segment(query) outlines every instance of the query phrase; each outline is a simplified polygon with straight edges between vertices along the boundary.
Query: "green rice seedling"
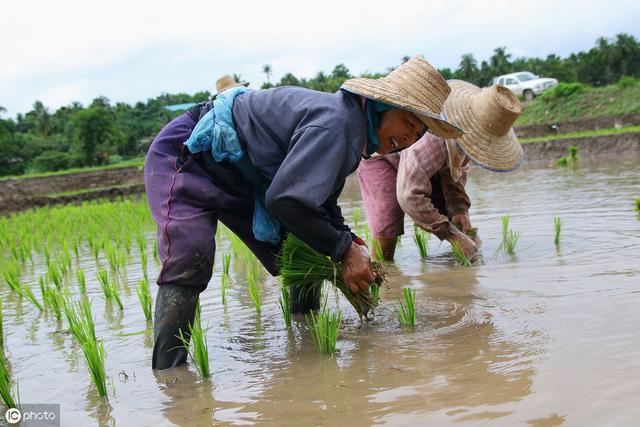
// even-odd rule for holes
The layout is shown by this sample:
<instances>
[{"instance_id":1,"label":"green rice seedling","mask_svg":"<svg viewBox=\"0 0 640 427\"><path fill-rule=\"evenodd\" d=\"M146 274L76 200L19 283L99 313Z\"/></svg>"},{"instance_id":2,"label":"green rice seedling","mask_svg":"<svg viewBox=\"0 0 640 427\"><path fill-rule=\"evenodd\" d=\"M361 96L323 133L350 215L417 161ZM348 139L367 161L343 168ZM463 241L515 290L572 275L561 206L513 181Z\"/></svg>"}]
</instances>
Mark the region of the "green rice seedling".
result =
<instances>
[{"instance_id":1,"label":"green rice seedling","mask_svg":"<svg viewBox=\"0 0 640 427\"><path fill-rule=\"evenodd\" d=\"M227 301L227 291L229 286L230 276L223 274L221 277L221 298L223 305L226 305Z\"/></svg>"},{"instance_id":2,"label":"green rice seedling","mask_svg":"<svg viewBox=\"0 0 640 427\"><path fill-rule=\"evenodd\" d=\"M416 322L415 303L415 299L416 291L408 288L403 288L403 297L398 303L394 309L394 313L400 324L404 325L415 326Z\"/></svg>"},{"instance_id":3,"label":"green rice seedling","mask_svg":"<svg viewBox=\"0 0 640 427\"><path fill-rule=\"evenodd\" d=\"M97 277L105 298L106 300L110 300L111 298L111 288L109 282L108 274L106 270L101 270L97 272Z\"/></svg>"},{"instance_id":4,"label":"green rice seedling","mask_svg":"<svg viewBox=\"0 0 640 427\"><path fill-rule=\"evenodd\" d=\"M371 285L369 289L374 300L376 304L378 304L380 299L380 285L376 283L375 283Z\"/></svg>"},{"instance_id":5,"label":"green rice seedling","mask_svg":"<svg viewBox=\"0 0 640 427\"><path fill-rule=\"evenodd\" d=\"M290 289L286 286L281 286L281 296L279 297L278 304L280 307L282 312L286 327L291 328L292 315L291 311L290 296Z\"/></svg>"},{"instance_id":6,"label":"green rice seedling","mask_svg":"<svg viewBox=\"0 0 640 427\"><path fill-rule=\"evenodd\" d=\"M121 310L123 310L123 304L121 300L117 281L117 277L115 275L111 277L110 284L110 291L111 297Z\"/></svg>"},{"instance_id":7,"label":"green rice seedling","mask_svg":"<svg viewBox=\"0 0 640 427\"><path fill-rule=\"evenodd\" d=\"M578 154L577 156L578 150L579 149L575 146L571 146L568 148L569 156L569 160L573 161L571 162L576 162L578 159Z\"/></svg>"},{"instance_id":8,"label":"green rice seedling","mask_svg":"<svg viewBox=\"0 0 640 427\"><path fill-rule=\"evenodd\" d=\"M0 348L0 396L7 407L12 408L19 408L20 404L19 399L19 392L17 384L12 381L4 351Z\"/></svg>"},{"instance_id":9,"label":"green rice seedling","mask_svg":"<svg viewBox=\"0 0 640 427\"><path fill-rule=\"evenodd\" d=\"M43 251L44 253L45 258L45 262L48 266L50 263L50 254L48 244L45 244Z\"/></svg>"},{"instance_id":10,"label":"green rice seedling","mask_svg":"<svg viewBox=\"0 0 640 427\"><path fill-rule=\"evenodd\" d=\"M640 197L635 200L635 205L636 211L640 213Z\"/></svg>"},{"instance_id":11,"label":"green rice seedling","mask_svg":"<svg viewBox=\"0 0 640 427\"><path fill-rule=\"evenodd\" d=\"M84 272L85 271L81 269L76 271L76 276L78 288L80 293L85 294L86 292L86 277Z\"/></svg>"},{"instance_id":12,"label":"green rice seedling","mask_svg":"<svg viewBox=\"0 0 640 427\"><path fill-rule=\"evenodd\" d=\"M3 324L2 305L3 301L1 297L0 299L0 347L4 347L4 339ZM2 348L0 348L0 353L2 350Z\"/></svg>"},{"instance_id":13,"label":"green rice seedling","mask_svg":"<svg viewBox=\"0 0 640 427\"><path fill-rule=\"evenodd\" d=\"M379 261L384 261L385 259L383 251L379 241L376 239L374 239L372 244L373 248L374 257Z\"/></svg>"},{"instance_id":14,"label":"green rice seedling","mask_svg":"<svg viewBox=\"0 0 640 427\"><path fill-rule=\"evenodd\" d=\"M342 278L341 264L334 264L330 258L318 253L297 237L290 233L283 244L280 256L281 272L284 286L300 286L304 292L316 292L320 293L324 282L329 281L337 287L356 311L361 319L371 320L377 304L369 291L352 292ZM386 282L386 272L382 263L373 261L372 268L375 278L374 282L380 285Z\"/></svg>"},{"instance_id":15,"label":"green rice seedling","mask_svg":"<svg viewBox=\"0 0 640 427\"><path fill-rule=\"evenodd\" d=\"M141 304L143 312L147 321L151 320L152 306L152 297L150 292L148 283L146 279L141 279L138 286L136 290L140 304Z\"/></svg>"},{"instance_id":16,"label":"green rice seedling","mask_svg":"<svg viewBox=\"0 0 640 427\"><path fill-rule=\"evenodd\" d=\"M153 244L153 257L156 264L156 265L160 265L160 260L159 258L157 241L158 240L154 239Z\"/></svg>"},{"instance_id":17,"label":"green rice seedling","mask_svg":"<svg viewBox=\"0 0 640 427\"><path fill-rule=\"evenodd\" d=\"M560 242L561 224L561 220L559 216L554 217L555 237L554 242L556 246L559 246Z\"/></svg>"},{"instance_id":18,"label":"green rice seedling","mask_svg":"<svg viewBox=\"0 0 640 427\"><path fill-rule=\"evenodd\" d=\"M148 261L146 249L142 247L140 254L141 263L143 274L145 280L148 280Z\"/></svg>"},{"instance_id":19,"label":"green rice seedling","mask_svg":"<svg viewBox=\"0 0 640 427\"><path fill-rule=\"evenodd\" d=\"M370 230L368 224L369 223L364 223L363 228L363 232L364 238L366 242L370 242L371 241L371 237Z\"/></svg>"},{"instance_id":20,"label":"green rice seedling","mask_svg":"<svg viewBox=\"0 0 640 427\"><path fill-rule=\"evenodd\" d=\"M258 285L258 277L250 271L250 272L247 278L248 284L248 288L249 294L255 306L257 313L260 314L261 312L261 299L259 290Z\"/></svg>"},{"instance_id":21,"label":"green rice seedling","mask_svg":"<svg viewBox=\"0 0 640 427\"><path fill-rule=\"evenodd\" d=\"M566 167L568 164L568 158L566 157L561 157L556 161L556 165L562 167Z\"/></svg>"},{"instance_id":22,"label":"green rice seedling","mask_svg":"<svg viewBox=\"0 0 640 427\"><path fill-rule=\"evenodd\" d=\"M357 230L359 226L360 213L360 209L357 207L355 207L353 211L353 216L354 230Z\"/></svg>"},{"instance_id":23,"label":"green rice seedling","mask_svg":"<svg viewBox=\"0 0 640 427\"><path fill-rule=\"evenodd\" d=\"M50 308L54 314L57 319L61 319L63 310L62 308L64 303L60 291L57 287L49 287L47 283L41 277L39 281L40 287L42 294L44 306Z\"/></svg>"},{"instance_id":24,"label":"green rice seedling","mask_svg":"<svg viewBox=\"0 0 640 427\"><path fill-rule=\"evenodd\" d=\"M92 313L90 301L86 298L82 298L80 301L75 303L75 308L78 314L81 324L83 330L82 335L85 340L96 340L95 329L95 324Z\"/></svg>"},{"instance_id":25,"label":"green rice seedling","mask_svg":"<svg viewBox=\"0 0 640 427\"><path fill-rule=\"evenodd\" d=\"M57 267L52 263L48 263L47 277L49 281L53 282L58 289L62 288L63 282L63 278Z\"/></svg>"},{"instance_id":26,"label":"green rice seedling","mask_svg":"<svg viewBox=\"0 0 640 427\"><path fill-rule=\"evenodd\" d=\"M312 339L317 350L322 353L333 354L336 350L336 345L339 334L339 330L343 317L340 311L334 312L324 309L315 315L313 311L305 316L306 320Z\"/></svg>"},{"instance_id":27,"label":"green rice seedling","mask_svg":"<svg viewBox=\"0 0 640 427\"><path fill-rule=\"evenodd\" d=\"M21 290L21 295L23 296L36 307L39 311L43 311L45 309L42 305L37 299L31 290L28 286L24 285Z\"/></svg>"},{"instance_id":28,"label":"green rice seedling","mask_svg":"<svg viewBox=\"0 0 640 427\"><path fill-rule=\"evenodd\" d=\"M414 241L419 251L421 258L426 258L428 253L428 243L427 245L428 233L425 238L425 234L421 228L414 224Z\"/></svg>"},{"instance_id":29,"label":"green rice seedling","mask_svg":"<svg viewBox=\"0 0 640 427\"><path fill-rule=\"evenodd\" d=\"M223 265L222 274L228 276L230 271L230 268L231 254L226 253L222 255L222 261Z\"/></svg>"},{"instance_id":30,"label":"green rice seedling","mask_svg":"<svg viewBox=\"0 0 640 427\"><path fill-rule=\"evenodd\" d=\"M109 240L105 245L105 254L111 271L114 272L118 271L118 255L116 249Z\"/></svg>"},{"instance_id":31,"label":"green rice seedling","mask_svg":"<svg viewBox=\"0 0 640 427\"><path fill-rule=\"evenodd\" d=\"M106 396L107 392L105 362L105 353L103 343L99 342L95 339L90 339L81 344L81 345L90 374L91 377L100 397Z\"/></svg>"},{"instance_id":32,"label":"green rice seedling","mask_svg":"<svg viewBox=\"0 0 640 427\"><path fill-rule=\"evenodd\" d=\"M13 262L8 263L2 273L3 278L12 291L14 291L21 295L22 295L22 289L19 278L20 276L20 265L15 261L11 261Z\"/></svg>"},{"instance_id":33,"label":"green rice seedling","mask_svg":"<svg viewBox=\"0 0 640 427\"><path fill-rule=\"evenodd\" d=\"M503 215L502 218L502 231L503 237L502 241L498 247L494 256L496 256L502 251L506 255L513 256L515 253L515 248L520 234L515 232L509 228L509 222L510 218L509 215Z\"/></svg>"},{"instance_id":34,"label":"green rice seedling","mask_svg":"<svg viewBox=\"0 0 640 427\"><path fill-rule=\"evenodd\" d=\"M68 324L69 330L74 338L81 344L89 338L85 334L85 330L83 326L82 321L79 317L77 312L76 312L74 304L68 289L65 289L62 299L63 304L62 305L64 316Z\"/></svg>"},{"instance_id":35,"label":"green rice seedling","mask_svg":"<svg viewBox=\"0 0 640 427\"><path fill-rule=\"evenodd\" d=\"M179 338L182 342L185 349L187 350L192 361L196 366L201 376L205 378L210 376L208 348L206 337L206 331L202 329L201 320L201 313L200 304L198 303L193 323L189 323L189 328L188 335L185 335L182 330L179 330Z\"/></svg>"},{"instance_id":36,"label":"green rice seedling","mask_svg":"<svg viewBox=\"0 0 640 427\"><path fill-rule=\"evenodd\" d=\"M456 262L463 266L470 267L472 264L470 260L464 253L464 252L457 241L452 242L452 254Z\"/></svg>"}]
</instances>

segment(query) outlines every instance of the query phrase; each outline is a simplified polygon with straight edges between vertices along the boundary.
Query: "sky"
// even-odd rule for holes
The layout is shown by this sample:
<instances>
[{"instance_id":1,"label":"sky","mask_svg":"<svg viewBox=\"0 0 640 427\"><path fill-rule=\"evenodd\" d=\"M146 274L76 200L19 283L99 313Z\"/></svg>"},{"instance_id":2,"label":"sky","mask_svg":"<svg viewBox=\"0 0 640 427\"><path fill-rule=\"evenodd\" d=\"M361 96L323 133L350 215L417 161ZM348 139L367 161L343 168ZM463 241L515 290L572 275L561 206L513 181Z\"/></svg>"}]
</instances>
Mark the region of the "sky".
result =
<instances>
[{"instance_id":1,"label":"sky","mask_svg":"<svg viewBox=\"0 0 640 427\"><path fill-rule=\"evenodd\" d=\"M75 101L86 105L99 96L105 96L113 102L135 103L166 93L214 91L215 80L223 74L239 74L256 89L266 80L261 66L271 64L274 81L289 71L299 77L312 77L319 71L330 72L336 64L343 63L355 74L385 70L400 63L402 57L421 53L436 68L457 68L463 54L472 53L479 62L488 59L496 47L504 46L513 57L544 57L553 53L565 57L574 52L591 49L599 36L611 37L624 32L640 38L640 1L634 0L539 0L535 1L411 0L372 1L327 0L312 3L299 0L282 0L247 2L117 0L97 2L93 0L8 0L3 2L0 25L0 105L6 109L3 118L30 111L34 102L39 99L51 111Z\"/></svg>"}]
</instances>

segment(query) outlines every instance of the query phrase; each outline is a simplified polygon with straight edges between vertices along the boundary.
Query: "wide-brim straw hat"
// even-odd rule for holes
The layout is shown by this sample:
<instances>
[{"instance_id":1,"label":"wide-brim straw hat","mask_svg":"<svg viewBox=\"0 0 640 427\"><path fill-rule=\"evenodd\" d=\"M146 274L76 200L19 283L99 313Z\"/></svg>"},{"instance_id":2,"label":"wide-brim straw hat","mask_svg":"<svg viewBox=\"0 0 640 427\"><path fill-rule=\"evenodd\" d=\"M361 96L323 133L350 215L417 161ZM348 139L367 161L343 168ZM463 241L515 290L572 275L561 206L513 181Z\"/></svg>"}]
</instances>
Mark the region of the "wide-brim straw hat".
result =
<instances>
[{"instance_id":1,"label":"wide-brim straw hat","mask_svg":"<svg viewBox=\"0 0 640 427\"><path fill-rule=\"evenodd\" d=\"M449 80L448 82L452 90L444 105L445 114L447 118L465 129L465 134L459 137L457 141L466 154L483 167L495 171L507 172L516 169L524 159L524 151L517 138L512 126L522 110L522 105L514 94L507 87L496 85L482 89L470 83L460 80Z\"/></svg>"},{"instance_id":2,"label":"wide-brim straw hat","mask_svg":"<svg viewBox=\"0 0 640 427\"><path fill-rule=\"evenodd\" d=\"M246 87L251 83L247 82L236 82L232 76L228 75L221 76L216 82L216 95L225 90L240 86L244 86Z\"/></svg>"},{"instance_id":3,"label":"wide-brim straw hat","mask_svg":"<svg viewBox=\"0 0 640 427\"><path fill-rule=\"evenodd\" d=\"M419 118L429 127L429 132L444 138L457 138L463 134L462 129L446 120L441 115L443 105L450 92L450 88L444 78L420 55L416 55L395 69L385 77L379 79L359 78L349 79L342 84L341 89L414 113Z\"/></svg>"}]
</instances>

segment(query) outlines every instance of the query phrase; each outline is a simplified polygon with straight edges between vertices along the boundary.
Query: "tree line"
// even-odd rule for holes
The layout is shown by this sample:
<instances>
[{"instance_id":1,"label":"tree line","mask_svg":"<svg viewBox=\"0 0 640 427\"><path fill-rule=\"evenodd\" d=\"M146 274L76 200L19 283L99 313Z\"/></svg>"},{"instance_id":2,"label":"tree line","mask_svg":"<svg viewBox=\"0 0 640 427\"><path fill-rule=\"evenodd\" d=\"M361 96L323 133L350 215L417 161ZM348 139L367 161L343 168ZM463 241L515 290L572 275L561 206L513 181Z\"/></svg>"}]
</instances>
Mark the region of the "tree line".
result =
<instances>
[{"instance_id":1,"label":"tree line","mask_svg":"<svg viewBox=\"0 0 640 427\"><path fill-rule=\"evenodd\" d=\"M156 133L181 112L172 112L164 108L169 105L207 100L212 95L207 90L193 94L165 94L134 105L123 103L111 103L107 97L96 98L86 107L76 102L52 112L39 101L34 102L32 110L13 119L0 119L0 175L15 175L27 172L53 171L67 168L108 164L144 154ZM455 78L469 81L479 86L486 86L494 76L526 70L542 76L557 78L561 82L576 82L596 86L611 84L624 76L640 78L640 44L632 35L619 34L613 38L599 38L590 50L572 54L565 59L552 54L544 58L512 58L504 46L496 48L490 58L479 63L471 53L463 54L456 70L446 68L438 70L446 79ZM262 69L268 79L262 88L290 85L301 86L320 91L335 92L345 80L354 77L344 64L339 64L329 73L319 72L311 78L297 77L291 73L286 73L277 81L271 82L272 68L268 63ZM383 76L394 68L378 73L367 73L360 76L375 78ZM237 82L242 80L241 75L233 74ZM410 58L404 56L403 62Z\"/></svg>"}]
</instances>

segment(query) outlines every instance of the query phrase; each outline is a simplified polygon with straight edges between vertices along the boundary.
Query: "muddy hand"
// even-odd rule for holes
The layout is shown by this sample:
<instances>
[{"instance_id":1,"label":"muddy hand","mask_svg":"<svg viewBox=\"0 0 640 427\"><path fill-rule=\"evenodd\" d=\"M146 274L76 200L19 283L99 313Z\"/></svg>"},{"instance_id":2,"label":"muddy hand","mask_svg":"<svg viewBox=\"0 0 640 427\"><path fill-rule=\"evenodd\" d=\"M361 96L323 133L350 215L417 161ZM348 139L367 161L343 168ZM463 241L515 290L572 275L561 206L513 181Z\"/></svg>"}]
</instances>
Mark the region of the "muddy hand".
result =
<instances>
[{"instance_id":1,"label":"muddy hand","mask_svg":"<svg viewBox=\"0 0 640 427\"><path fill-rule=\"evenodd\" d=\"M460 214L454 215L451 221L456 227L465 233L467 233L472 229L469 216L467 213L463 213L465 214Z\"/></svg>"},{"instance_id":2,"label":"muddy hand","mask_svg":"<svg viewBox=\"0 0 640 427\"><path fill-rule=\"evenodd\" d=\"M469 237L465 234L461 232L456 232L448 241L453 245L454 241L458 243L465 256L472 261L476 254L478 248L475 242Z\"/></svg>"},{"instance_id":3,"label":"muddy hand","mask_svg":"<svg viewBox=\"0 0 640 427\"><path fill-rule=\"evenodd\" d=\"M357 244L352 242L350 247L345 253L342 260L342 274L345 282L353 293L368 289L370 285L374 280L374 276L371 270L371 261L366 248Z\"/></svg>"}]
</instances>

